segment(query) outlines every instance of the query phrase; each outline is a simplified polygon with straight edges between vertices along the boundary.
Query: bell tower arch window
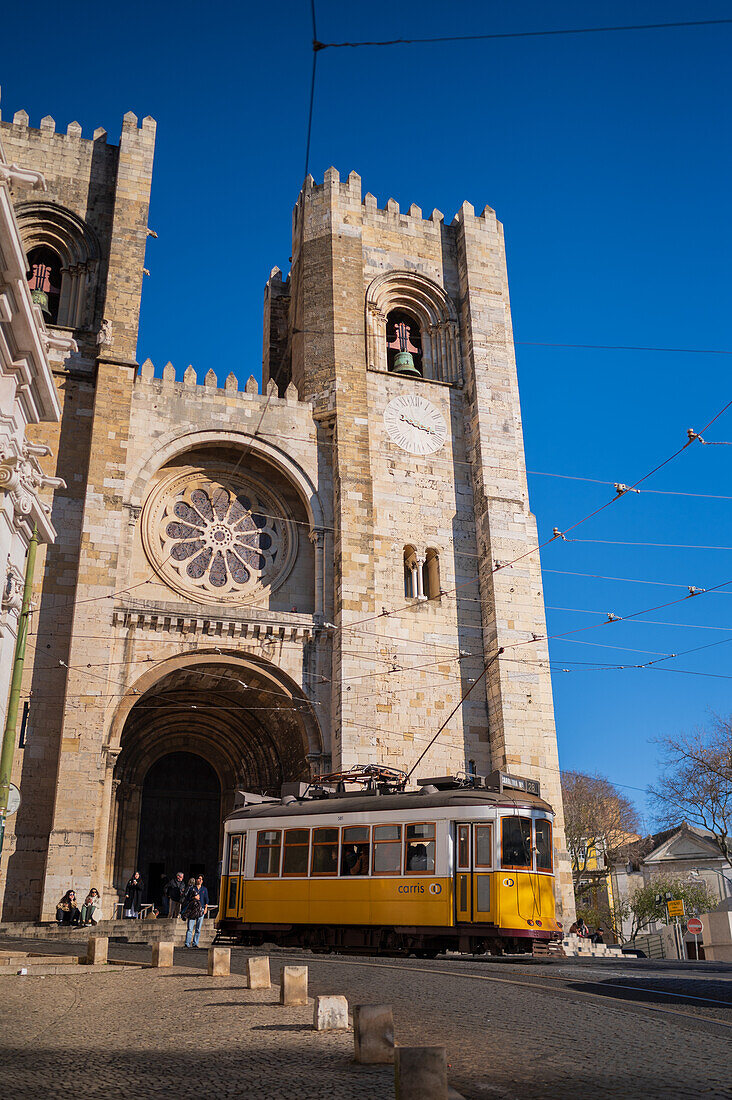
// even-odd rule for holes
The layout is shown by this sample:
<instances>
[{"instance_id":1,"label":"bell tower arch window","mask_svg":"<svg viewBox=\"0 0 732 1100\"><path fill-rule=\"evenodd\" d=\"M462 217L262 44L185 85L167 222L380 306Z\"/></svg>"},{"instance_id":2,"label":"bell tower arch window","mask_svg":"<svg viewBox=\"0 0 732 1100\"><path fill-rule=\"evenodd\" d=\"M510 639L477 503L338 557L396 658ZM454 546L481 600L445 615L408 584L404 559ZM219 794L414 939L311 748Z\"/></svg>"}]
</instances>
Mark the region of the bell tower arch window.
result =
<instances>
[{"instance_id":1,"label":"bell tower arch window","mask_svg":"<svg viewBox=\"0 0 732 1100\"><path fill-rule=\"evenodd\" d=\"M422 376L422 344L419 323L414 317L404 311L394 310L387 316L386 331L387 367L390 372L414 376Z\"/></svg>"},{"instance_id":2,"label":"bell tower arch window","mask_svg":"<svg viewBox=\"0 0 732 1100\"><path fill-rule=\"evenodd\" d=\"M62 277L60 256L47 246L40 246L30 251L28 258L29 269L28 282L33 301L39 305L47 323L56 325L58 321Z\"/></svg>"},{"instance_id":3,"label":"bell tower arch window","mask_svg":"<svg viewBox=\"0 0 732 1100\"><path fill-rule=\"evenodd\" d=\"M73 212L55 203L34 201L17 204L15 211L29 265L28 281L34 298L40 305L47 323L61 327L76 329L98 328L102 318L96 316L96 302L101 262L101 253L95 233L85 221Z\"/></svg>"},{"instance_id":4,"label":"bell tower arch window","mask_svg":"<svg viewBox=\"0 0 732 1100\"><path fill-rule=\"evenodd\" d=\"M366 317L367 361L369 369L448 383L458 383L461 379L460 343L457 315L454 305L443 289L431 280L415 272L393 271L377 276L366 291Z\"/></svg>"}]
</instances>

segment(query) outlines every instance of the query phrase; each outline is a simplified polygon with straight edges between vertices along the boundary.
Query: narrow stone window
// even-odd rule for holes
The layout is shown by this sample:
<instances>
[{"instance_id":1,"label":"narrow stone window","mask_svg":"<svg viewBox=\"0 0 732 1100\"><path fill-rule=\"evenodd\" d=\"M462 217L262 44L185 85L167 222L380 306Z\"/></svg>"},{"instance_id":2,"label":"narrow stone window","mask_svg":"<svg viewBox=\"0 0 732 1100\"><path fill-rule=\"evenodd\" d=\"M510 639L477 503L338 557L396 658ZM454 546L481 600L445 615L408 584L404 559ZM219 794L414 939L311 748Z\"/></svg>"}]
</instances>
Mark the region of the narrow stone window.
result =
<instances>
[{"instance_id":1,"label":"narrow stone window","mask_svg":"<svg viewBox=\"0 0 732 1100\"><path fill-rule=\"evenodd\" d=\"M434 599L440 596L441 591L440 586L439 558L437 550L433 548L427 548L423 569L424 575L424 594L429 599Z\"/></svg>"},{"instance_id":2,"label":"narrow stone window","mask_svg":"<svg viewBox=\"0 0 732 1100\"><path fill-rule=\"evenodd\" d=\"M387 356L387 367L390 372L416 377L421 377L423 373L422 364L422 344L419 322L405 311L395 310L388 314L386 328Z\"/></svg>"},{"instance_id":3,"label":"narrow stone window","mask_svg":"<svg viewBox=\"0 0 732 1100\"><path fill-rule=\"evenodd\" d=\"M39 305L47 323L55 325L58 321L62 278L61 259L51 248L43 246L33 249L28 257L30 271L28 281L33 301Z\"/></svg>"},{"instance_id":4,"label":"narrow stone window","mask_svg":"<svg viewBox=\"0 0 732 1100\"><path fill-rule=\"evenodd\" d=\"M404 546L403 561L404 559L404 592L407 599L418 598L420 594L421 584L421 573L417 559L415 547L411 545Z\"/></svg>"}]
</instances>

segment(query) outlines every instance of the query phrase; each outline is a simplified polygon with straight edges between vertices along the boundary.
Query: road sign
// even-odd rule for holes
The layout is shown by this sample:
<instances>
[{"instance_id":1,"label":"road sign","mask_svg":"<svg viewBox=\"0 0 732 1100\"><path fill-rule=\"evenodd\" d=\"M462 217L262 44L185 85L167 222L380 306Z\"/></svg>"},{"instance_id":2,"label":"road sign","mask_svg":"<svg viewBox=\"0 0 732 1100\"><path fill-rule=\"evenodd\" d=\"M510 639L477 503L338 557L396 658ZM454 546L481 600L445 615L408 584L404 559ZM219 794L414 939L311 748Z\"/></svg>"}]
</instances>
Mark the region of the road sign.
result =
<instances>
[{"instance_id":1,"label":"road sign","mask_svg":"<svg viewBox=\"0 0 732 1100\"><path fill-rule=\"evenodd\" d=\"M689 933L696 936L702 934L703 928L702 921L696 917L691 917L687 923L687 929Z\"/></svg>"},{"instance_id":2,"label":"road sign","mask_svg":"<svg viewBox=\"0 0 732 1100\"><path fill-rule=\"evenodd\" d=\"M669 917L684 917L684 903L682 899L672 899L667 901L667 908Z\"/></svg>"}]
</instances>

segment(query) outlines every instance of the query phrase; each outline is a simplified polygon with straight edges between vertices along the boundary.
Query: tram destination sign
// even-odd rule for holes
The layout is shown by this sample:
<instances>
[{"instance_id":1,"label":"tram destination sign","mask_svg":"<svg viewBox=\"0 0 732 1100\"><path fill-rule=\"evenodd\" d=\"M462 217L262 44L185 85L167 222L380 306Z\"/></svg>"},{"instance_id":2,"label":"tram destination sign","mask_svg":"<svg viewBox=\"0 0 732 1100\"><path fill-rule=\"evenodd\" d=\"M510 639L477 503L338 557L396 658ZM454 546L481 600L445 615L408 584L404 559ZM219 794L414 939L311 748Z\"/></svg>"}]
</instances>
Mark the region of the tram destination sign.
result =
<instances>
[{"instance_id":1,"label":"tram destination sign","mask_svg":"<svg viewBox=\"0 0 732 1100\"><path fill-rule=\"evenodd\" d=\"M517 776L499 770L492 773L489 778L488 787L498 787L499 791L509 790L518 791L539 797L541 790L539 781L530 778Z\"/></svg>"}]
</instances>

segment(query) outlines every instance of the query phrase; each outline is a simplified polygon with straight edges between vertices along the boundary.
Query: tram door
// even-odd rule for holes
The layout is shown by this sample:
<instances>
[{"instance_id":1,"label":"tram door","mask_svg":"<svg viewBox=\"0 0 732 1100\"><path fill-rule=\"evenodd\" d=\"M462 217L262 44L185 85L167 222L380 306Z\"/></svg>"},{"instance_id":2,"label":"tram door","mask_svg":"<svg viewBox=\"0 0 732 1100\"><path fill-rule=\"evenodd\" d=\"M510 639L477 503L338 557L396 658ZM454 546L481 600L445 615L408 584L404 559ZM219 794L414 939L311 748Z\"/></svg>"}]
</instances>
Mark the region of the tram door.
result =
<instances>
[{"instance_id":1,"label":"tram door","mask_svg":"<svg viewBox=\"0 0 732 1100\"><path fill-rule=\"evenodd\" d=\"M229 835L227 894L226 898L221 900L225 903L225 916L230 917L237 917L240 902L240 893L242 889L242 881L241 877L244 867L244 856L245 834Z\"/></svg>"},{"instance_id":2,"label":"tram door","mask_svg":"<svg viewBox=\"0 0 732 1100\"><path fill-rule=\"evenodd\" d=\"M456 905L456 921L461 922L472 921L483 922L492 920L491 871L493 864L493 823L457 823L456 830L455 889Z\"/></svg>"},{"instance_id":3,"label":"tram door","mask_svg":"<svg viewBox=\"0 0 732 1100\"><path fill-rule=\"evenodd\" d=\"M456 922L463 922L472 920L472 887L471 824L457 824L456 829L456 867L455 872Z\"/></svg>"}]
</instances>

